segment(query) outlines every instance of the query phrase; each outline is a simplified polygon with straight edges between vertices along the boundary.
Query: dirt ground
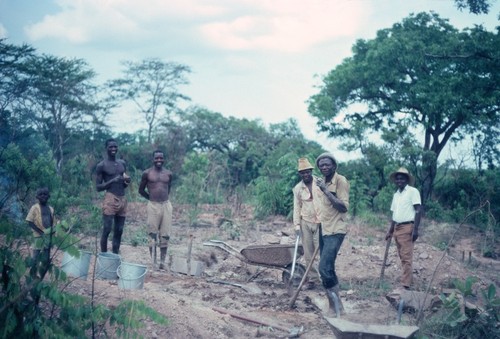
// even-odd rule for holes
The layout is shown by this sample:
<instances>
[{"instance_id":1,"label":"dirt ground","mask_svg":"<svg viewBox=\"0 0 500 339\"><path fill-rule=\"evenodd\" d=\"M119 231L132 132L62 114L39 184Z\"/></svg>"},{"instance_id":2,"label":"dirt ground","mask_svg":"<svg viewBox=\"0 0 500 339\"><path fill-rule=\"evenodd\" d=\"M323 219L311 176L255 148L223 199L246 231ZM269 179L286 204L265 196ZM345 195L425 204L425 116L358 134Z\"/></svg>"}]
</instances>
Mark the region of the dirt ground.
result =
<instances>
[{"instance_id":1,"label":"dirt ground","mask_svg":"<svg viewBox=\"0 0 500 339\"><path fill-rule=\"evenodd\" d=\"M145 242L145 206L139 203L131 204L120 254L124 261L148 266L143 289L120 289L115 280L95 280L97 301L112 306L125 299L142 300L168 318L171 323L167 326L160 326L146 319L140 333L144 338L246 338L251 337L272 338L289 337L299 328L301 338L333 338L333 333L321 310L327 300L320 286L299 292L294 308L290 308L291 296L282 279L283 270L249 264L218 248L202 245L210 240L221 240L239 250L251 245L294 244L294 238L287 235L292 228L290 222L280 217L261 221L252 218L252 211L248 207L232 213L231 222L224 222L224 215L230 214L227 206L205 206L195 213L184 206L174 206L174 226L169 248L169 262L186 259L189 235L193 235L192 260L203 262L204 267L201 276L190 276L167 269L153 271L148 248ZM341 248L337 262L337 269L341 284L341 294L347 314L343 318L354 322L370 324L395 324L397 313L385 298L385 293L373 293L383 287L388 292L399 287L397 281L400 274L399 262L394 243L390 249L383 286L379 280L385 250L384 229L353 222ZM415 290L424 291L428 288L432 294L439 294L442 289L450 287L452 278L475 276L479 279L474 288L484 288L492 282L499 286L500 260L480 258L479 250L485 234L474 234L469 229L459 230L447 252L432 245L449 241L457 225L439 225L423 221L421 235L415 246L414 265ZM91 279L73 281L71 289L80 294L90 294ZM408 314L403 316L403 323L411 325L415 323L414 315Z\"/></svg>"}]
</instances>

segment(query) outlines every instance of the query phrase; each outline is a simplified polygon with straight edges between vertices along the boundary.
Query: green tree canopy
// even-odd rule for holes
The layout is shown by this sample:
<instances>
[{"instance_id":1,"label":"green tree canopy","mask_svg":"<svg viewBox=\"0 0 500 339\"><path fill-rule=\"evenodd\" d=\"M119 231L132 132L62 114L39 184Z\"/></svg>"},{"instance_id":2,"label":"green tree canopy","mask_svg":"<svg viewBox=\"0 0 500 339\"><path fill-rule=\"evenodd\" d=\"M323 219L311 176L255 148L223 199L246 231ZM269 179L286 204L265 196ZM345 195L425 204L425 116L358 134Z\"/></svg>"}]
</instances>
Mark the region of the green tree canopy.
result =
<instances>
[{"instance_id":1,"label":"green tree canopy","mask_svg":"<svg viewBox=\"0 0 500 339\"><path fill-rule=\"evenodd\" d=\"M368 133L375 131L394 144L414 140L421 145L420 159L422 167L421 177L422 193L424 201L430 197L437 168L437 159L448 142L461 140L474 133L498 137L500 114L499 108L500 98L499 78L500 72L500 41L498 33L487 32L480 26L460 32L436 14L422 13L410 16L391 28L378 31L375 40L358 40L353 47L353 56L348 58L323 78L323 84L318 93L309 99L309 113L318 119L318 127L333 137L344 137L349 139L370 140ZM416 154L412 151L407 158L395 159L402 165ZM487 153L493 149L483 149Z\"/></svg>"}]
</instances>

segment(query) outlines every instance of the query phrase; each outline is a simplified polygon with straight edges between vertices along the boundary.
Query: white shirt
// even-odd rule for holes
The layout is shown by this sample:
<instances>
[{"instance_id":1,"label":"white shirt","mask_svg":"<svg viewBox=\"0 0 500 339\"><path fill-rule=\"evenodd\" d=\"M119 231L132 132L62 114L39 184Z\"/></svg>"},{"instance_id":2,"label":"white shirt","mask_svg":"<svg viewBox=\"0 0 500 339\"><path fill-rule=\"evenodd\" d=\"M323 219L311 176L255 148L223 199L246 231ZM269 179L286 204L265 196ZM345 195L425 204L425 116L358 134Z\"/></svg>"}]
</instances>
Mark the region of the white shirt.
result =
<instances>
[{"instance_id":1,"label":"white shirt","mask_svg":"<svg viewBox=\"0 0 500 339\"><path fill-rule=\"evenodd\" d=\"M399 189L394 193L393 199L391 205L391 210L393 213L392 220L397 223L400 223L410 221L414 221L415 216L415 212L414 205L421 205L421 200L419 191L415 188L411 186L407 185L401 192Z\"/></svg>"}]
</instances>

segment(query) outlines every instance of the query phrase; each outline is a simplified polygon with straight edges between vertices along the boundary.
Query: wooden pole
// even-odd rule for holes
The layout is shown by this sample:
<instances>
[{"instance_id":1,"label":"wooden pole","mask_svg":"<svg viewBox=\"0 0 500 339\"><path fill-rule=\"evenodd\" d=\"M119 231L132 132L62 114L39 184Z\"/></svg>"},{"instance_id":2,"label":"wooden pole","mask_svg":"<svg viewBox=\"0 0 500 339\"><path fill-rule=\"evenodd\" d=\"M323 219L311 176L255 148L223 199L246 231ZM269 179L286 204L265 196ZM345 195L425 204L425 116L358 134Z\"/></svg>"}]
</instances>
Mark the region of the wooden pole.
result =
<instances>
[{"instance_id":1,"label":"wooden pole","mask_svg":"<svg viewBox=\"0 0 500 339\"><path fill-rule=\"evenodd\" d=\"M319 251L319 245L315 250L311 260L308 265L300 283L297 289L290 302L289 307L292 309L298 296L310 270L311 270L312 266ZM289 278L293 280L293 277Z\"/></svg>"}]
</instances>

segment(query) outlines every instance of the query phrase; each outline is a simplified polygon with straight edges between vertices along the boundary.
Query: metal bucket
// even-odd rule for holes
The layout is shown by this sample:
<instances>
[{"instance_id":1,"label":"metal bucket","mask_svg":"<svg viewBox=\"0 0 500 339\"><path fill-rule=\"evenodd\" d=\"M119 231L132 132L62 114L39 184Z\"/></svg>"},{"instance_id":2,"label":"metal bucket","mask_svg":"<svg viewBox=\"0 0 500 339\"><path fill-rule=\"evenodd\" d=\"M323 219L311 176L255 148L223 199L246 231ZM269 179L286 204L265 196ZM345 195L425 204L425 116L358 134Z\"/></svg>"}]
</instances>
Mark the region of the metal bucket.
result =
<instances>
[{"instance_id":1,"label":"metal bucket","mask_svg":"<svg viewBox=\"0 0 500 339\"><path fill-rule=\"evenodd\" d=\"M104 252L100 252L97 259L96 277L99 279L110 280L114 280L118 279L117 273L117 269L120 265L121 259L120 255L114 253Z\"/></svg>"},{"instance_id":2,"label":"metal bucket","mask_svg":"<svg viewBox=\"0 0 500 339\"><path fill-rule=\"evenodd\" d=\"M86 280L87 278L92 253L87 251L83 251L79 250L80 254L78 257L73 256L66 252L64 254L61 266L61 269L68 275L79 279Z\"/></svg>"},{"instance_id":3,"label":"metal bucket","mask_svg":"<svg viewBox=\"0 0 500 339\"><path fill-rule=\"evenodd\" d=\"M116 272L119 278L118 283L119 288L126 289L142 289L144 284L144 278L147 271L147 267L143 265L125 262L122 262L118 268Z\"/></svg>"}]
</instances>

